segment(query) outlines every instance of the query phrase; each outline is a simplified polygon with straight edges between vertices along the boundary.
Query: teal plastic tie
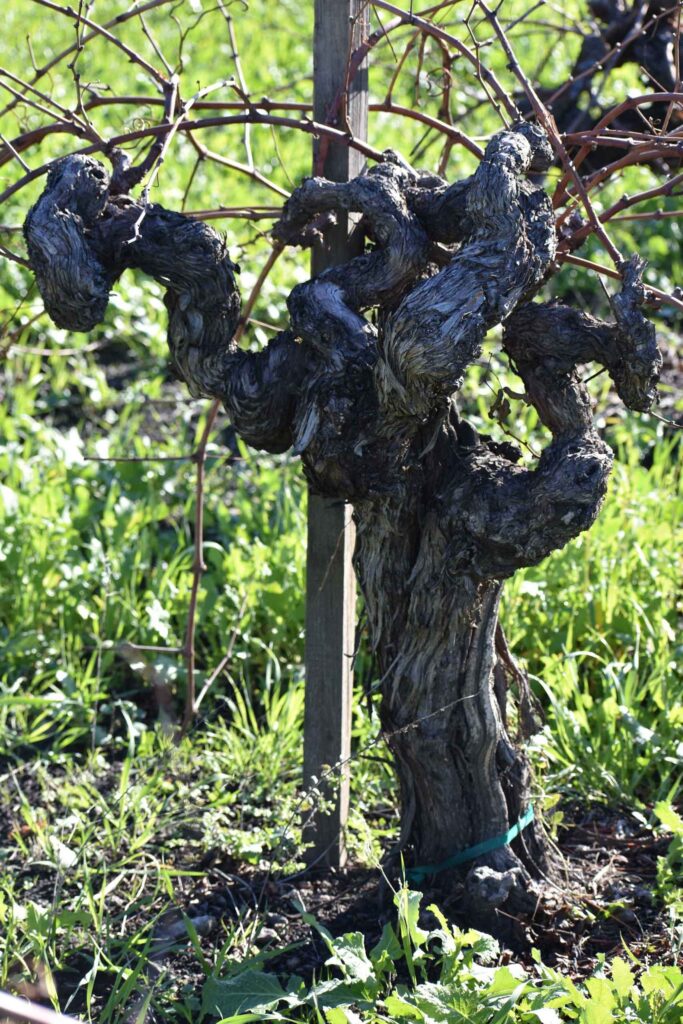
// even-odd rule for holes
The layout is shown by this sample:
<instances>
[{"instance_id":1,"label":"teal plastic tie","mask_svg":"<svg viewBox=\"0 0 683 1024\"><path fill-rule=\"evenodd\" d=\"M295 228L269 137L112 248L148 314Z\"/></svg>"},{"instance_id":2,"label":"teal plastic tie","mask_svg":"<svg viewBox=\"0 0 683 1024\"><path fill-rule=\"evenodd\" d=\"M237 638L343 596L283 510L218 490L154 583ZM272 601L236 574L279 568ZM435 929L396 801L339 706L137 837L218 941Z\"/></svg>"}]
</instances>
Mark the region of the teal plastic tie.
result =
<instances>
[{"instance_id":1,"label":"teal plastic tie","mask_svg":"<svg viewBox=\"0 0 683 1024\"><path fill-rule=\"evenodd\" d=\"M406 870L407 880L420 883L429 876L438 874L448 869L470 861L484 854L504 846L513 841L534 819L534 810L532 803L523 815L508 831L503 834L481 842L469 848L459 852L437 864L417 866Z\"/></svg>"}]
</instances>

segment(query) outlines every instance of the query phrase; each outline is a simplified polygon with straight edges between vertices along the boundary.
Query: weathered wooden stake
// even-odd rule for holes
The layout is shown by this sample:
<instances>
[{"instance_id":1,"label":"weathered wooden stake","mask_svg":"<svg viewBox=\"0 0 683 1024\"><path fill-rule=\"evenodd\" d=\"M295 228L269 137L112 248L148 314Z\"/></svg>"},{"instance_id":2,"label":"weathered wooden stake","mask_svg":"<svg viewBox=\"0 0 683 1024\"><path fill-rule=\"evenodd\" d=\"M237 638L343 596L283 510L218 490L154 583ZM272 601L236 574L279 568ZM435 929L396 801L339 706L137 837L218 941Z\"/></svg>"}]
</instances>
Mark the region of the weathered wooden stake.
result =
<instances>
[{"instance_id":1,"label":"weathered wooden stake","mask_svg":"<svg viewBox=\"0 0 683 1024\"><path fill-rule=\"evenodd\" d=\"M306 698L304 736L304 784L310 786L314 778L321 780L330 766L341 765L340 770L328 773L320 789L335 804L329 813L315 812L306 823L305 838L313 843L307 854L309 862L339 868L346 860L344 830L348 815L352 680L355 614L355 584L352 562L355 535L350 506L308 493L308 529L305 661L306 669ZM314 115L317 121L330 123L338 94L344 89L349 56L364 38L367 17L365 0L316 0L314 46ZM314 168L330 180L345 181L362 171L363 155L343 145L330 145L324 153L323 167L318 167L321 141L314 143ZM326 233L325 243L313 252L312 269L314 276L330 265L344 262L355 253L347 218L339 218L337 225ZM348 127L355 137L367 137L367 68L364 64L349 84L348 99L338 108L346 113L346 122L336 127Z\"/></svg>"}]
</instances>

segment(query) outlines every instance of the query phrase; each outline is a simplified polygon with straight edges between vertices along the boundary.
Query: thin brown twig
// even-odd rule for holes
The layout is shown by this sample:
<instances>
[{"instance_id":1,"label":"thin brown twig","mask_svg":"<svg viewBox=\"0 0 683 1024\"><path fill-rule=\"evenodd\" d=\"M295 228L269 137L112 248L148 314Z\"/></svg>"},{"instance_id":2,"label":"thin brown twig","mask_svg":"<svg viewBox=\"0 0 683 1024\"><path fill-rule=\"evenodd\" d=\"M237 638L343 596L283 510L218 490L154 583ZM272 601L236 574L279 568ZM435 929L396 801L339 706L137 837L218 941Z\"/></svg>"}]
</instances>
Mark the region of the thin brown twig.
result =
<instances>
[{"instance_id":1,"label":"thin brown twig","mask_svg":"<svg viewBox=\"0 0 683 1024\"><path fill-rule=\"evenodd\" d=\"M177 0L148 0L143 4L136 3L127 11L121 13L103 24L103 29L109 29L130 19L138 16L141 12L145 12L155 8L177 2ZM26 37L35 73L30 85L34 85L38 81L73 52L76 44L72 44L56 54L42 67L38 68L32 53L30 38ZM20 101L16 99L0 110L0 119L15 108ZM82 41L85 45L99 34L94 30L83 35Z\"/></svg>"},{"instance_id":2,"label":"thin brown twig","mask_svg":"<svg viewBox=\"0 0 683 1024\"><path fill-rule=\"evenodd\" d=\"M88 134L98 138L100 137L92 125L83 109L83 105L81 81L81 75L77 67L80 58L84 48L82 27L83 11L84 4L88 0L78 0L78 8L76 12L75 31L76 41L75 52L73 58L67 66L71 72L73 77L76 93L76 110L79 115L82 115L89 129ZM88 10L92 5L93 0L88 5Z\"/></svg>"},{"instance_id":3,"label":"thin brown twig","mask_svg":"<svg viewBox=\"0 0 683 1024\"><path fill-rule=\"evenodd\" d=\"M195 701L194 710L197 713L206 695L215 681L224 670L229 662L234 648L234 644L238 634L238 629L245 611L248 597L244 596L240 605L225 654L216 667L207 678L202 688Z\"/></svg>"},{"instance_id":4,"label":"thin brown twig","mask_svg":"<svg viewBox=\"0 0 683 1024\"><path fill-rule=\"evenodd\" d=\"M251 105L246 79L244 74L238 49L233 19L223 0L217 0L218 7L226 22L231 49L231 55L235 69L235 75L240 95L244 102ZM245 123L243 135L243 142L247 163L250 170L254 170L254 161L251 146L250 125Z\"/></svg>"},{"instance_id":5,"label":"thin brown twig","mask_svg":"<svg viewBox=\"0 0 683 1024\"><path fill-rule=\"evenodd\" d=\"M191 172L186 182L181 202L180 208L182 212L186 212L186 207L189 195L196 175L204 159L203 153L199 153L195 161Z\"/></svg>"},{"instance_id":6,"label":"thin brown twig","mask_svg":"<svg viewBox=\"0 0 683 1024\"><path fill-rule=\"evenodd\" d=\"M402 9L387 0L371 0L372 6L382 9L402 19L404 24L413 25L421 31L441 40L449 45L469 62L474 70L475 76L481 83L483 79L492 90L510 118L514 120L520 115L513 100L508 94L492 71L481 64L476 56L460 39L436 25L418 16Z\"/></svg>"},{"instance_id":7,"label":"thin brown twig","mask_svg":"<svg viewBox=\"0 0 683 1024\"><path fill-rule=\"evenodd\" d=\"M196 466L194 536L194 554L192 566L192 580L183 651L186 667L186 694L184 711L179 733L179 738L185 734L193 719L195 712L196 684L196 659L195 642L198 600L201 580L206 568L203 557L204 535L204 497L206 450L221 404L219 399L214 399L208 409L206 421L200 440L191 459Z\"/></svg>"},{"instance_id":8,"label":"thin brown twig","mask_svg":"<svg viewBox=\"0 0 683 1024\"><path fill-rule=\"evenodd\" d=\"M192 110L225 110L246 111L245 118L252 124L261 123L287 127L293 126L308 131L303 125L312 123L306 119L300 122L268 120L263 117L262 111L287 110L308 113L312 108L311 103L277 102L264 98L255 104L247 104L243 101L216 101L198 100L192 104ZM371 103L368 108L373 112L386 112L422 122L448 134L454 142L462 145L480 159L483 151L472 139L449 124L421 112L394 103L388 93L384 101ZM50 134L61 132L77 136L88 137L85 129L66 120L58 120L18 135L5 145L14 147L4 155L0 149L0 167L14 157L14 150L19 153L40 142ZM210 150L195 141L195 147L202 146L208 159L213 160L247 175L286 197L287 193L255 169ZM124 95L117 97L96 97L86 102L85 109L89 110L95 107L118 104L147 106L154 105L168 106L168 101L160 97ZM110 149L144 137L145 133L158 135L168 129L168 119L164 123L111 139L104 149ZM359 148L349 137L329 126L320 126L322 134L336 132L335 140ZM204 123L195 126L192 121L187 125L181 125L180 130L187 131L189 139L194 139L194 131L208 126ZM367 145L363 151L374 159L381 159L381 155L367 151ZM242 120L225 119L224 124L245 122ZM103 147L97 144L90 152L95 152Z\"/></svg>"},{"instance_id":9,"label":"thin brown twig","mask_svg":"<svg viewBox=\"0 0 683 1024\"><path fill-rule=\"evenodd\" d=\"M224 156L210 149L192 135L190 135L190 141L201 158L245 175L285 199L289 197L289 192L273 181L256 168Z\"/></svg>"},{"instance_id":10,"label":"thin brown twig","mask_svg":"<svg viewBox=\"0 0 683 1024\"><path fill-rule=\"evenodd\" d=\"M256 109L248 113L232 116L208 118L184 121L177 126L177 131L192 133L215 127L222 127L231 124L244 124L247 120L252 124L274 125L286 128L291 128L313 135L324 135L333 141L353 148L379 163L385 160L383 152L348 133L306 118L302 120L265 114ZM117 147L142 139L162 135L168 131L168 126L164 124L143 127L111 138L104 147L97 142L77 150L75 155L88 155ZM0 204L5 201L32 181L46 174L53 161L49 161L25 175L3 191L0 195ZM66 133L78 134L66 124L63 129Z\"/></svg>"},{"instance_id":11,"label":"thin brown twig","mask_svg":"<svg viewBox=\"0 0 683 1024\"><path fill-rule=\"evenodd\" d=\"M621 214L611 217L612 222L617 222L638 221L643 220L656 222L662 219L673 219L683 217L683 209L669 210L658 209L654 211L643 212L628 214Z\"/></svg>"},{"instance_id":12,"label":"thin brown twig","mask_svg":"<svg viewBox=\"0 0 683 1024\"><path fill-rule=\"evenodd\" d=\"M146 22L143 12L139 12L139 21L144 34L150 43L154 52L163 65L169 78L173 78L174 70L166 58L160 46L153 35Z\"/></svg>"},{"instance_id":13,"label":"thin brown twig","mask_svg":"<svg viewBox=\"0 0 683 1024\"><path fill-rule=\"evenodd\" d=\"M484 0L474 0L489 21L502 46L510 64L511 69L519 81L541 125L547 133L548 137L563 165L570 174L592 225L594 232L618 268L623 262L623 257L606 232L595 210L586 188L563 143L553 118L538 96L533 86L521 66L495 12L488 7Z\"/></svg>"},{"instance_id":14,"label":"thin brown twig","mask_svg":"<svg viewBox=\"0 0 683 1024\"><path fill-rule=\"evenodd\" d=\"M617 280L621 280L621 274L617 271L573 254L562 252L557 254L556 259L558 263L568 263ZM647 284L645 287L647 291L662 304L672 306L683 311L683 301L674 295Z\"/></svg>"},{"instance_id":15,"label":"thin brown twig","mask_svg":"<svg viewBox=\"0 0 683 1024\"><path fill-rule=\"evenodd\" d=\"M70 7L62 7L51 0L31 0L33 3L75 20L77 24L81 23L89 28L93 33L101 36L122 51L128 60L140 67L161 86L166 85L167 78L136 52L106 28ZM74 46L70 48L69 52L81 49L88 40L82 35ZM137 10L134 14L140 14Z\"/></svg>"},{"instance_id":16,"label":"thin brown twig","mask_svg":"<svg viewBox=\"0 0 683 1024\"><path fill-rule=\"evenodd\" d=\"M671 103L683 104L683 93L677 90L673 92L651 92L627 99L608 111L588 133L582 133L585 141L574 159L574 167L578 170L581 164L589 154L597 137L613 121L622 114L632 109L637 109L648 102L667 100ZM570 176L566 173L557 185L553 201L556 206L567 200L566 191ZM596 174L588 183L588 187L592 188L596 182ZM602 175L608 172L608 168L602 168L598 174ZM651 145L657 141L657 137L653 135L650 140ZM568 138L573 140L574 136L570 134Z\"/></svg>"},{"instance_id":17,"label":"thin brown twig","mask_svg":"<svg viewBox=\"0 0 683 1024\"><path fill-rule=\"evenodd\" d=\"M394 88L402 70L405 62L414 48L420 36L420 32L416 31L408 42L400 58L397 60L388 85L385 99L385 103L391 103Z\"/></svg>"},{"instance_id":18,"label":"thin brown twig","mask_svg":"<svg viewBox=\"0 0 683 1024\"><path fill-rule=\"evenodd\" d=\"M26 172L30 173L31 169L29 165L24 160L19 152L15 149L10 141L8 141L0 132L0 141L8 148L12 155Z\"/></svg>"},{"instance_id":19,"label":"thin brown twig","mask_svg":"<svg viewBox=\"0 0 683 1024\"><path fill-rule=\"evenodd\" d=\"M476 72L476 76L483 88L489 105L495 109L502 121L505 127L508 127L507 123L501 112L499 107L496 101L483 77L480 53L481 48L471 25L471 17L475 6L473 1L471 10L465 20L465 24L470 38L474 47L474 51L477 63ZM517 120L519 116L518 110L517 115L513 120Z\"/></svg>"},{"instance_id":20,"label":"thin brown twig","mask_svg":"<svg viewBox=\"0 0 683 1024\"><path fill-rule=\"evenodd\" d=\"M413 100L416 106L420 100L420 81L424 60L427 37L425 33L421 33L419 42L418 53L417 66L414 77L414 87Z\"/></svg>"},{"instance_id":21,"label":"thin brown twig","mask_svg":"<svg viewBox=\"0 0 683 1024\"><path fill-rule=\"evenodd\" d=\"M392 113L423 124L438 131L453 142L461 145L479 159L483 158L484 151L476 142L450 124L436 117L428 115L421 111L405 107L386 100L384 102L371 105L370 109L374 112Z\"/></svg>"},{"instance_id":22,"label":"thin brown twig","mask_svg":"<svg viewBox=\"0 0 683 1024\"><path fill-rule=\"evenodd\" d=\"M234 219L253 221L266 219L275 220L282 215L282 207L264 207L219 207L207 210L184 210L186 216L201 220Z\"/></svg>"},{"instance_id":23,"label":"thin brown twig","mask_svg":"<svg viewBox=\"0 0 683 1024\"><path fill-rule=\"evenodd\" d=\"M651 188L632 195L625 194L608 208L600 214L600 223L605 223L615 218L624 211L642 202L663 196L674 194L674 190L677 185L683 185L683 172L668 179L660 185ZM592 233L591 226L584 226L579 228L563 243L563 247L570 249L575 249ZM560 221L567 216L569 211L566 211ZM645 216L638 219L646 219Z\"/></svg>"},{"instance_id":24,"label":"thin brown twig","mask_svg":"<svg viewBox=\"0 0 683 1024\"><path fill-rule=\"evenodd\" d=\"M25 90L24 94L17 89L9 89L6 83L1 83L5 88L22 101L31 105L31 101L26 98L26 93L33 93L43 105L37 107L51 117L55 114L46 107L51 106L66 120L77 119L78 115L58 102L5 67L1 67L0 72L0 77L9 79L19 87ZM81 125L85 133L89 126L85 121Z\"/></svg>"},{"instance_id":25,"label":"thin brown twig","mask_svg":"<svg viewBox=\"0 0 683 1024\"><path fill-rule=\"evenodd\" d=\"M15 253L5 246L0 244L0 253L3 257L28 269L32 269L29 261L25 258L16 253Z\"/></svg>"},{"instance_id":26,"label":"thin brown twig","mask_svg":"<svg viewBox=\"0 0 683 1024\"><path fill-rule=\"evenodd\" d=\"M186 665L186 697L183 717L178 736L182 737L190 726L197 709L196 684L196 660L195 641L199 591L202 576L206 568L203 558L204 502L206 451L221 403L217 398L210 405L205 426L198 444L191 458L196 466L194 540L194 555L192 567L192 581L183 652ZM239 341L265 281L275 262L285 247L278 243L273 248L252 289L234 338L235 342Z\"/></svg>"}]
</instances>

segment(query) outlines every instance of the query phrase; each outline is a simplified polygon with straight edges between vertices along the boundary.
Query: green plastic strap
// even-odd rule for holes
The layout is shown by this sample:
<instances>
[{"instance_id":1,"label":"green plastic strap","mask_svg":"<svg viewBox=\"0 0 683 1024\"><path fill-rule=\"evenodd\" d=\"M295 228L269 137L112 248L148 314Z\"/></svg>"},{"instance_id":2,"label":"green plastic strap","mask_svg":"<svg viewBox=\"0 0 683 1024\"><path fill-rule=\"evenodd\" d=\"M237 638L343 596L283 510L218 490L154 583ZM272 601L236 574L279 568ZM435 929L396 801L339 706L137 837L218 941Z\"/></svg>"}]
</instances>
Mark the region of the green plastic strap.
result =
<instances>
[{"instance_id":1,"label":"green plastic strap","mask_svg":"<svg viewBox=\"0 0 683 1024\"><path fill-rule=\"evenodd\" d=\"M479 856L506 845L516 838L534 819L534 811L532 803L521 818L505 833L482 842L455 854L449 858L437 864L417 866L407 870L406 875L409 881L421 882L428 876L438 874L449 868L471 861Z\"/></svg>"}]
</instances>

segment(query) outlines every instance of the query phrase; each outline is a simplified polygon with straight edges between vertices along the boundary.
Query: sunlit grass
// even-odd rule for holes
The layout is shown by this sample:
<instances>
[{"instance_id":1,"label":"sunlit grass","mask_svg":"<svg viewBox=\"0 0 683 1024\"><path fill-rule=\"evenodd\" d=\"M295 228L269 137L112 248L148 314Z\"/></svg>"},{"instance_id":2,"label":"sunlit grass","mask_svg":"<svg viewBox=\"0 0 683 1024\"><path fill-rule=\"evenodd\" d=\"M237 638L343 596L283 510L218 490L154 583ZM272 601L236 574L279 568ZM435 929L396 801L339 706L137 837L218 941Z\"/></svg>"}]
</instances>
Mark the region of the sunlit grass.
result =
<instances>
[{"instance_id":1,"label":"sunlit grass","mask_svg":"<svg viewBox=\"0 0 683 1024\"><path fill-rule=\"evenodd\" d=\"M200 990L154 968L156 930L164 912L192 897L214 862L281 877L302 866L301 822L311 798L301 787L305 486L295 461L250 455L221 422L208 453L204 558L197 640L198 690L231 647L231 656L204 700L197 724L177 746L168 735L174 724L158 714L153 685L164 687L177 712L184 698L185 662L172 652L125 653L133 643L175 647L183 642L192 579L194 479L189 456L207 411L167 377L163 290L130 273L117 284L105 323L86 339L50 327L25 269L6 263L0 273L1 321L7 325L0 411L0 987L19 986L42 972L54 1004L104 1022L122 1020L135 996L150 997L159 1019L196 1021L200 1013ZM507 583L502 616L512 649L528 667L547 725L532 742L538 786L549 804L557 795L630 807L649 823L654 803L679 797L683 756L682 529L680 450L658 421L609 414L598 423L618 453L608 500L592 531ZM308 100L311 94L311 5L258 2L232 6L238 42L252 95ZM359 692L356 699L349 846L354 858L374 864L397 831L397 796L376 719ZM479 430L526 439L536 451L545 443L534 413L515 401L508 422L493 424L488 414L497 389L517 382L499 360L483 361L465 387L465 411ZM1 62L23 74L30 63L26 33L39 61L74 38L68 20L48 19L28 0L15 0L5 12ZM253 954L261 915L252 907L207 944L190 935L194 972L223 978ZM187 89L233 73L223 15L209 4L185 48ZM669 291L681 277L679 224L669 222L614 230L620 247L649 256L651 280ZM285 190L311 170L309 138L259 127L250 136L256 165ZM279 202L281 197L242 175L202 161L187 197L188 208ZM370 140L381 149L392 145L418 165L434 166L442 140L415 123L380 114L371 121ZM308 274L308 255L290 251L276 265L253 314L265 324L283 325L288 288ZM428 43L418 81L414 53L394 97L399 102L438 106L440 50ZM119 92L144 92L148 85L100 41L81 56L83 78L106 88L114 66ZM153 190L153 198L179 208L196 154L187 141L178 140ZM268 245L260 224L229 222L229 245L243 266L242 288L249 291ZM481 1009L484 976L462 943L447 984L464 994L469 1020ZM588 274L566 268L552 281L552 293L597 311L606 302ZM155 120L158 110L144 106L94 112L96 126L110 133ZM677 1021L673 980L663 974L652 978L647 1020ZM673 923L680 918L680 840L660 866L660 895L671 900ZM546 996L518 1020L552 1020L553 999L574 995L569 984L538 968ZM599 208L652 182L652 171L636 169L600 195ZM203 141L234 159L245 159L243 130L211 131ZM500 127L496 114L476 102L463 127L481 139ZM370 74L373 98L381 100L397 62L387 47ZM576 53L577 38L567 34L541 75L548 85ZM148 22L170 55L178 50L178 27L159 10ZM42 185L39 181L6 207L2 219L17 225ZM62 68L48 79L53 98L73 104L74 78ZM34 164L74 148L70 137L54 137L27 158ZM7 138L41 119L22 106L0 126ZM539 35L519 33L514 42L525 62L536 62ZM453 180L471 172L473 161L456 148L446 171ZM467 73L458 67L453 109L473 99ZM151 46L138 25L128 24L123 37L149 57ZM397 950L391 946L380 992L391 995ZM613 403L604 376L592 385L601 408ZM313 998L296 1019L323 1020ZM263 344L269 329L254 325L245 343ZM627 996L610 980L602 995L623 1003ZM95 5L102 22L121 5L110 2ZM70 1007L57 997L60 985L76 993ZM503 58L492 54L493 66L511 84ZM188 18L201 5L187 1L177 9ZM398 49L409 41L408 26L395 38ZM4 167L3 188L20 169ZM464 34L456 9L449 28ZM519 1001L533 997L520 981ZM235 98L229 84L217 96Z\"/></svg>"}]
</instances>

